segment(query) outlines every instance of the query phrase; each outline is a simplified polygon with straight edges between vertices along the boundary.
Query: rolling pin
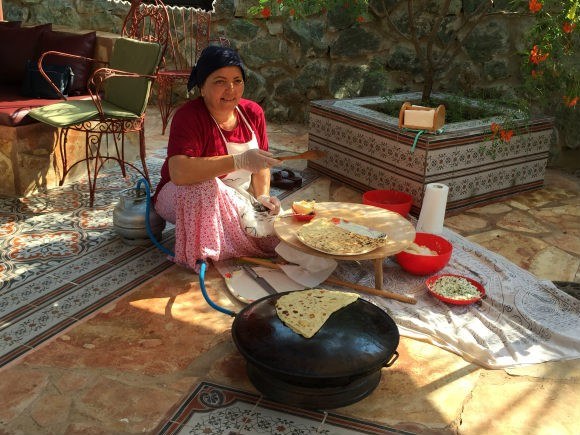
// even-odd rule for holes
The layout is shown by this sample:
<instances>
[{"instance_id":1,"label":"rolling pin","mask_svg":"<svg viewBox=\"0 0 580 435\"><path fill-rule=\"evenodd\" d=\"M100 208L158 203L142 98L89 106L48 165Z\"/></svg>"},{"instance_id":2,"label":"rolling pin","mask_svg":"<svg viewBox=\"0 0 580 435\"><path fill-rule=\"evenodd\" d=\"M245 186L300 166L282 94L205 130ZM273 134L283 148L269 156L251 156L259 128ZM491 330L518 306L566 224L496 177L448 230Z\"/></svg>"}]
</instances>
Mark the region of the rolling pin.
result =
<instances>
[{"instance_id":1,"label":"rolling pin","mask_svg":"<svg viewBox=\"0 0 580 435\"><path fill-rule=\"evenodd\" d=\"M333 277L329 277L323 282L353 289L365 293L392 299L402 302L412 304L416 304L416 299L385 290L381 290L338 279ZM239 259L242 261L274 269L281 269L280 265L265 259L249 257L240 257Z\"/></svg>"}]
</instances>

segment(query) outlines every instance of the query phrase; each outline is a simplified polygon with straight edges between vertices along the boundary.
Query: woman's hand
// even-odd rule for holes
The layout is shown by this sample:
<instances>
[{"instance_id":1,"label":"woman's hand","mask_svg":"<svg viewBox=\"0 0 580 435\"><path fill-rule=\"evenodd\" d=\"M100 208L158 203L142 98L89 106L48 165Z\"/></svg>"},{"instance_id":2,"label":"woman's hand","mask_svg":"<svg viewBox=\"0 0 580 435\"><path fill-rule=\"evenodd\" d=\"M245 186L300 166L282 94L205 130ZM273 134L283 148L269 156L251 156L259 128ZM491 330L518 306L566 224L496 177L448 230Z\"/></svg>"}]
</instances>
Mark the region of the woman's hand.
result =
<instances>
[{"instance_id":1,"label":"woman's hand","mask_svg":"<svg viewBox=\"0 0 580 435\"><path fill-rule=\"evenodd\" d=\"M271 167L282 163L281 161L274 158L272 153L256 148L252 148L242 153L233 155L235 169L244 169L254 173L256 173L263 169Z\"/></svg>"},{"instance_id":2,"label":"woman's hand","mask_svg":"<svg viewBox=\"0 0 580 435\"><path fill-rule=\"evenodd\" d=\"M276 215L280 214L279 213L281 208L281 204L277 197L275 197L267 195L260 195L257 199L263 206L269 209L269 214Z\"/></svg>"}]
</instances>

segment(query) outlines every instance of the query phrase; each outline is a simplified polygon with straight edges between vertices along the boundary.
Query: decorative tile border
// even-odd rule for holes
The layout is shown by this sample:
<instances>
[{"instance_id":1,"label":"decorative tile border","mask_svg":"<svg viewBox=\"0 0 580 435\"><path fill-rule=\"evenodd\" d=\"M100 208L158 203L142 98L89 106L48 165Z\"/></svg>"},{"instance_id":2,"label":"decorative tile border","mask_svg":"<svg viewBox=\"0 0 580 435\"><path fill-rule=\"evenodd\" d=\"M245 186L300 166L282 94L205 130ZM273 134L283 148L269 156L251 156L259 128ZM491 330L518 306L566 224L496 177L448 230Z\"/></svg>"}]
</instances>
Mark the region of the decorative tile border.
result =
<instances>
[{"instance_id":1,"label":"decorative tile border","mask_svg":"<svg viewBox=\"0 0 580 435\"><path fill-rule=\"evenodd\" d=\"M370 434L386 434L413 435L409 432L328 412L300 409L264 399L258 395L240 390L207 382L201 382L173 412L171 418L155 432L160 435L181 434L219 434L227 435L259 433L281 434L310 434L343 435Z\"/></svg>"}]
</instances>

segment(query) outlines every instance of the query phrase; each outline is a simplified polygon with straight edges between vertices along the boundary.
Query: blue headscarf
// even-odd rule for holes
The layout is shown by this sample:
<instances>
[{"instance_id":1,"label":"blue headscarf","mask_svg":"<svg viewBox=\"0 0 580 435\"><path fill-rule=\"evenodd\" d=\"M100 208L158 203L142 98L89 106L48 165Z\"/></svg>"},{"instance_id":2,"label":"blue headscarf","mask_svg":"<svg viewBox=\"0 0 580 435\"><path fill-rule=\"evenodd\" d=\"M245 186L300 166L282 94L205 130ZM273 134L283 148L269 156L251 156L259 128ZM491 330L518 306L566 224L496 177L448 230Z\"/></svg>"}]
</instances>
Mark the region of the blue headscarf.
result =
<instances>
[{"instance_id":1,"label":"blue headscarf","mask_svg":"<svg viewBox=\"0 0 580 435\"><path fill-rule=\"evenodd\" d=\"M236 51L228 47L216 46L207 46L202 52L196 64L192 69L187 86L188 92L195 86L201 87L210 74L220 68L228 66L238 66L241 70L244 81L246 80L243 64L240 57Z\"/></svg>"}]
</instances>

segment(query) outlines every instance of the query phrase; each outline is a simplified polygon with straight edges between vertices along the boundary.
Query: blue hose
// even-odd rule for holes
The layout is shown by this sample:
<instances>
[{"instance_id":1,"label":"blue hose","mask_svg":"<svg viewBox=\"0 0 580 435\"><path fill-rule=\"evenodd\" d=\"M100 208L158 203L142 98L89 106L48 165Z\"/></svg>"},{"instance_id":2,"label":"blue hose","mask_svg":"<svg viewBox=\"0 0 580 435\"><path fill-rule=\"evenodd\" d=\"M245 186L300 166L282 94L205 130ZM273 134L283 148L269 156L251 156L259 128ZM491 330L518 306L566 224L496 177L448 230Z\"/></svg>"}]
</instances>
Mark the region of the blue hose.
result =
<instances>
[{"instance_id":1,"label":"blue hose","mask_svg":"<svg viewBox=\"0 0 580 435\"><path fill-rule=\"evenodd\" d=\"M137 183L136 189L138 192L141 187L141 184L144 184L145 189L146 193L146 209L145 222L147 233L153 244L163 252L172 257L176 255L160 243L157 240L151 228L150 223L150 210L151 198L149 182L145 178L141 178Z\"/></svg>"},{"instance_id":2,"label":"blue hose","mask_svg":"<svg viewBox=\"0 0 580 435\"><path fill-rule=\"evenodd\" d=\"M156 247L169 256L174 257L174 253L161 244L154 235L150 225L150 210L151 198L149 182L144 177L137 182L136 190L140 189L142 184L144 185L146 193L146 210L145 223L148 236ZM200 287L203 296L208 305L218 311L233 317L236 316L234 312L218 305L211 300L207 292L205 285L205 275L207 264L204 260L198 260L196 263L200 265L199 278Z\"/></svg>"},{"instance_id":3,"label":"blue hose","mask_svg":"<svg viewBox=\"0 0 580 435\"><path fill-rule=\"evenodd\" d=\"M218 305L212 301L207 293L205 285L205 274L207 263L203 260L198 260L198 264L200 265L199 278L200 286L202 294L207 303L213 308L218 311L233 317L236 316L234 312Z\"/></svg>"}]
</instances>

